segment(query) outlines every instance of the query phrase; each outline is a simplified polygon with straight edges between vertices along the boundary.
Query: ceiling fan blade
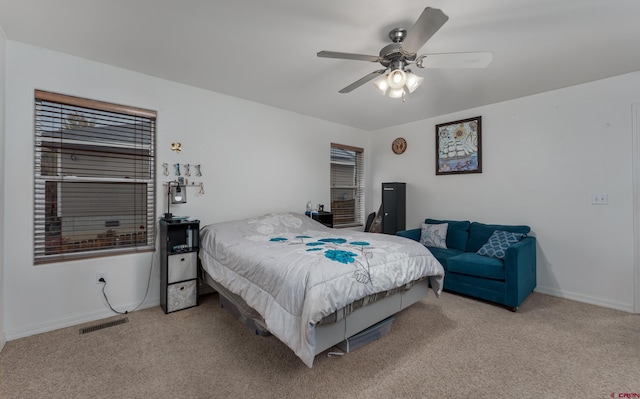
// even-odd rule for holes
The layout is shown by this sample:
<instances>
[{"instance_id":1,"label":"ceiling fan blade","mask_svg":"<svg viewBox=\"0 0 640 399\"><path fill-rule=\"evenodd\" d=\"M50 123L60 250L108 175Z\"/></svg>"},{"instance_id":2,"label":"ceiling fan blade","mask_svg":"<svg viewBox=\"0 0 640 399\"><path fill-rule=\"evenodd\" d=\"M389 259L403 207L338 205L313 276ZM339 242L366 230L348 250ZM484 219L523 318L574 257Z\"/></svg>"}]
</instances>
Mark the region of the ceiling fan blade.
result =
<instances>
[{"instance_id":1,"label":"ceiling fan blade","mask_svg":"<svg viewBox=\"0 0 640 399\"><path fill-rule=\"evenodd\" d=\"M380 58L378 56L358 54L352 53L348 53L329 51L321 51L317 53L317 57L330 58L346 59L353 60L357 60L375 62L379 62Z\"/></svg>"},{"instance_id":2,"label":"ceiling fan blade","mask_svg":"<svg viewBox=\"0 0 640 399\"><path fill-rule=\"evenodd\" d=\"M387 69L382 69L373 72L356 81L355 82L340 90L339 93L348 93L366 83L385 73Z\"/></svg>"},{"instance_id":3,"label":"ceiling fan blade","mask_svg":"<svg viewBox=\"0 0 640 399\"><path fill-rule=\"evenodd\" d=\"M424 68L486 68L492 61L492 52L461 52L459 53L445 53L429 54L419 57L417 63L418 66Z\"/></svg>"},{"instance_id":4,"label":"ceiling fan blade","mask_svg":"<svg viewBox=\"0 0 640 399\"><path fill-rule=\"evenodd\" d=\"M416 54L419 50L444 24L450 18L439 9L428 7L427 6L413 26L408 32L406 37L403 41L401 47L402 51L409 54Z\"/></svg>"}]
</instances>

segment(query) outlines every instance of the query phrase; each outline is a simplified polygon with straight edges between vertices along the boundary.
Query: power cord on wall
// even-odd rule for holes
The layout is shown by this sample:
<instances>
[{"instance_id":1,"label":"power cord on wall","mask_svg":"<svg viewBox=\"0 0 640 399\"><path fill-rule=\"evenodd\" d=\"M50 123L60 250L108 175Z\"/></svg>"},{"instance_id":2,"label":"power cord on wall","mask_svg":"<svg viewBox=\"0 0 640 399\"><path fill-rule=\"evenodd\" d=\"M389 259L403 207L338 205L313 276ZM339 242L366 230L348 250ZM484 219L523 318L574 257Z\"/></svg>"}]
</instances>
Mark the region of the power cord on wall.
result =
<instances>
[{"instance_id":1,"label":"power cord on wall","mask_svg":"<svg viewBox=\"0 0 640 399\"><path fill-rule=\"evenodd\" d=\"M127 314L130 312L128 311L120 312L114 309L111 305L109 301L105 291L106 285L106 281L104 278L100 278L98 281L102 283L102 292L106 302L108 306L114 313L121 314Z\"/></svg>"},{"instance_id":2,"label":"power cord on wall","mask_svg":"<svg viewBox=\"0 0 640 399\"><path fill-rule=\"evenodd\" d=\"M120 312L114 309L110 303L106 294L105 290L107 283L103 276L97 281L102 283L102 293L108 306L110 310L117 314L125 315L132 312L136 310L143 304L147 297L149 292L152 273L155 255L155 250L152 255L149 270L147 285L145 294L142 300L136 307L129 311L125 310L124 312ZM157 242L158 233L158 229L156 227L156 234L154 242Z\"/></svg>"}]
</instances>

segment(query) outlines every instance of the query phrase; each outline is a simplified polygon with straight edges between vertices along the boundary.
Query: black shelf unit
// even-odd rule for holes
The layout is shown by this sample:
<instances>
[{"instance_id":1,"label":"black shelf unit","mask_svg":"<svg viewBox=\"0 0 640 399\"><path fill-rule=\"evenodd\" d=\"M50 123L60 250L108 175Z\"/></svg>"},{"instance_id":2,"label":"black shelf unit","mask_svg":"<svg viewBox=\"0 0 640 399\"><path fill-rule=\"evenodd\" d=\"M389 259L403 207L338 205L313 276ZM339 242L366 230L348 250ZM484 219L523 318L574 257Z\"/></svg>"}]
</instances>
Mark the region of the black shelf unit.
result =
<instances>
[{"instance_id":1,"label":"black shelf unit","mask_svg":"<svg viewBox=\"0 0 640 399\"><path fill-rule=\"evenodd\" d=\"M160 301L163 312L168 313L193 307L198 305L198 275L197 271L199 244L199 220L164 219L160 221L161 255L161 281L160 286L161 292Z\"/></svg>"}]
</instances>

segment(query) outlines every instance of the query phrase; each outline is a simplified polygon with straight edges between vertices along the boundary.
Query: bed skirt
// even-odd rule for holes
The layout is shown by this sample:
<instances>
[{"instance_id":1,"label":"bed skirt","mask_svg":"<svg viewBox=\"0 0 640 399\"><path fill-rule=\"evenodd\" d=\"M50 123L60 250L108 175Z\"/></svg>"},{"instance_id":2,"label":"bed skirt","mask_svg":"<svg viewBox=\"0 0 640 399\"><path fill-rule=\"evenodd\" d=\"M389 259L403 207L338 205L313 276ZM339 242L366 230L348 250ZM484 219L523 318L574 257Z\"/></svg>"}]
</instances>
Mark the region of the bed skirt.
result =
<instances>
[{"instance_id":1,"label":"bed skirt","mask_svg":"<svg viewBox=\"0 0 640 399\"><path fill-rule=\"evenodd\" d=\"M395 314L409 306L427 297L429 289L428 279L424 278L406 285L400 288L370 296L345 307L324 318L315 327L315 351L316 355L348 339L375 324ZM216 291L220 296L221 303L227 302L233 306L226 308L230 313L258 335L265 336L271 335L262 317L256 310L252 308L240 297L227 290L209 276L207 272L202 270L203 280Z\"/></svg>"}]
</instances>

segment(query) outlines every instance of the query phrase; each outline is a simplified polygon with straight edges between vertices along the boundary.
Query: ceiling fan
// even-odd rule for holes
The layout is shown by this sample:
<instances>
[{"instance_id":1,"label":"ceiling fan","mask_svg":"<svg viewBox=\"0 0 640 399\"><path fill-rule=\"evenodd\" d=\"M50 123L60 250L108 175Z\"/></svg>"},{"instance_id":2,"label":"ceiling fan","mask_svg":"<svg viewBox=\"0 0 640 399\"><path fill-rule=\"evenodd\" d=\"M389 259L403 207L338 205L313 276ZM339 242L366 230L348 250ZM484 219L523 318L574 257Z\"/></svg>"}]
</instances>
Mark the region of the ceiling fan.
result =
<instances>
[{"instance_id":1,"label":"ceiling fan","mask_svg":"<svg viewBox=\"0 0 640 399\"><path fill-rule=\"evenodd\" d=\"M380 92L394 98L400 98L404 101L406 93L412 93L424 79L414 74L407 68L410 64L414 64L419 68L485 68L492 60L492 52L482 52L445 53L416 55L420 49L444 24L450 18L439 9L426 7L411 29L395 28L389 32L389 36L393 43L383 47L378 56L330 51L321 51L317 53L317 57L366 61L379 63L385 68L374 71L340 90L339 93L348 93L368 82L377 78L374 83Z\"/></svg>"}]
</instances>

